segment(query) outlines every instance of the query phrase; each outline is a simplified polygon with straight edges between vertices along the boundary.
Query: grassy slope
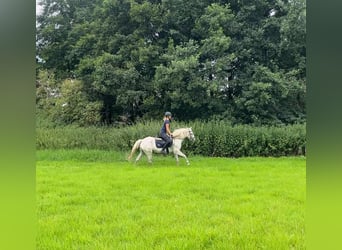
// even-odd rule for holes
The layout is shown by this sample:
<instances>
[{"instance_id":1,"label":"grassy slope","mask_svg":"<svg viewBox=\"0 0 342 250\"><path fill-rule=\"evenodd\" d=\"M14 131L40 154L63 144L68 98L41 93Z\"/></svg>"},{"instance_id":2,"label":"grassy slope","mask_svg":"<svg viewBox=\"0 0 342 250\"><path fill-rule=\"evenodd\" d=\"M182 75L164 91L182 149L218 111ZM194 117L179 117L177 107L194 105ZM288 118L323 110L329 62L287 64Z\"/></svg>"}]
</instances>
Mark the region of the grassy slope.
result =
<instances>
[{"instance_id":1,"label":"grassy slope","mask_svg":"<svg viewBox=\"0 0 342 250\"><path fill-rule=\"evenodd\" d=\"M37 151L37 190L38 226L37 249L262 249L304 249L305 177L305 158L242 158L236 159L218 158L190 157L191 167L186 167L183 159L179 168L172 157L155 157L153 166L148 166L145 158L136 166L126 162L124 154L104 151Z\"/></svg>"}]
</instances>

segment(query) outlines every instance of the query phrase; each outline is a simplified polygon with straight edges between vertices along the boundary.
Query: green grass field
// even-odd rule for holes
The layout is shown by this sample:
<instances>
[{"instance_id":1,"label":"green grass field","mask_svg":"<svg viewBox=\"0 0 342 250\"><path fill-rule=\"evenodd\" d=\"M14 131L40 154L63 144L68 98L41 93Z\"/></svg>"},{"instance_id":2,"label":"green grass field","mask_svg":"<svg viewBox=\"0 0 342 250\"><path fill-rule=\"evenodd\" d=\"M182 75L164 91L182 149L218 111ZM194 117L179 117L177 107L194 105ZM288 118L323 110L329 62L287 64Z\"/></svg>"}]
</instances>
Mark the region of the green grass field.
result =
<instances>
[{"instance_id":1,"label":"green grass field","mask_svg":"<svg viewBox=\"0 0 342 250\"><path fill-rule=\"evenodd\" d=\"M302 157L264 158L209 158L197 156L189 156L191 165L187 168L184 159L180 159L180 165L176 166L174 157L154 156L154 164L149 166L144 156L137 166L125 160L125 153L102 151L72 150L47 150L37 152L37 214L38 220L37 249L47 250L52 249L188 249L305 249L305 225L304 221L306 193L306 159Z\"/></svg>"}]
</instances>

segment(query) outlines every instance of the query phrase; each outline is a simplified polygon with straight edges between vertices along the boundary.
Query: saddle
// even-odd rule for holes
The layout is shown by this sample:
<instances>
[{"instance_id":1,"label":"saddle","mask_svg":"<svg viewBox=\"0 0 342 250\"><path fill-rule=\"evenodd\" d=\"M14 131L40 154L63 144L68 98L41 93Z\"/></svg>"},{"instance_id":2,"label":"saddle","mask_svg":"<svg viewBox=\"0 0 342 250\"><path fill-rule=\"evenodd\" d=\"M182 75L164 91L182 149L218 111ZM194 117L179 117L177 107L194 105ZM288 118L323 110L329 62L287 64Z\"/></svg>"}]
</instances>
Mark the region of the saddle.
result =
<instances>
[{"instance_id":1,"label":"saddle","mask_svg":"<svg viewBox=\"0 0 342 250\"><path fill-rule=\"evenodd\" d=\"M163 148L163 147L165 144L166 143L162 138L158 137L156 138L155 139L155 144L157 148ZM172 142L171 144L168 148L173 145L172 144Z\"/></svg>"}]
</instances>

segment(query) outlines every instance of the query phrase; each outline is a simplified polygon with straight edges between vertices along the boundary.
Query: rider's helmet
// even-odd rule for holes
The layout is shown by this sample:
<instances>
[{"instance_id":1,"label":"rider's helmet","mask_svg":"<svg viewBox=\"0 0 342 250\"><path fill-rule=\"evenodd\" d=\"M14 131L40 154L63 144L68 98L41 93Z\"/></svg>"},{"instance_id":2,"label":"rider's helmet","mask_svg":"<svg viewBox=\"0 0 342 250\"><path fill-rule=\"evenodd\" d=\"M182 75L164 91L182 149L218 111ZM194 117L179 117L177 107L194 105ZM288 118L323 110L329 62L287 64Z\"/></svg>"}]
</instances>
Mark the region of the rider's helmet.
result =
<instances>
[{"instance_id":1,"label":"rider's helmet","mask_svg":"<svg viewBox=\"0 0 342 250\"><path fill-rule=\"evenodd\" d=\"M165 111L165 116L172 116L171 112L167 111L166 113Z\"/></svg>"}]
</instances>

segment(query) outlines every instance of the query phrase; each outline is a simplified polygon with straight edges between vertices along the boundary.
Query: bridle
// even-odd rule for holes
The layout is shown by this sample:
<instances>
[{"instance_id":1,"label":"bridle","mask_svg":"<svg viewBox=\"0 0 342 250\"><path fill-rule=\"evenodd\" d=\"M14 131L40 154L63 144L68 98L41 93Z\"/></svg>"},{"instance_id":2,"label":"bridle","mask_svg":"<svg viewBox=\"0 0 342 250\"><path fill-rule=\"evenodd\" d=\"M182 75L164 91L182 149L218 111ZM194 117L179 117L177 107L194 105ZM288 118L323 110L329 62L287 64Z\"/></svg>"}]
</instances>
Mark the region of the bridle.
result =
<instances>
[{"instance_id":1,"label":"bridle","mask_svg":"<svg viewBox=\"0 0 342 250\"><path fill-rule=\"evenodd\" d=\"M190 139L194 139L195 137L193 133L191 128L188 129L189 135L189 137Z\"/></svg>"}]
</instances>

